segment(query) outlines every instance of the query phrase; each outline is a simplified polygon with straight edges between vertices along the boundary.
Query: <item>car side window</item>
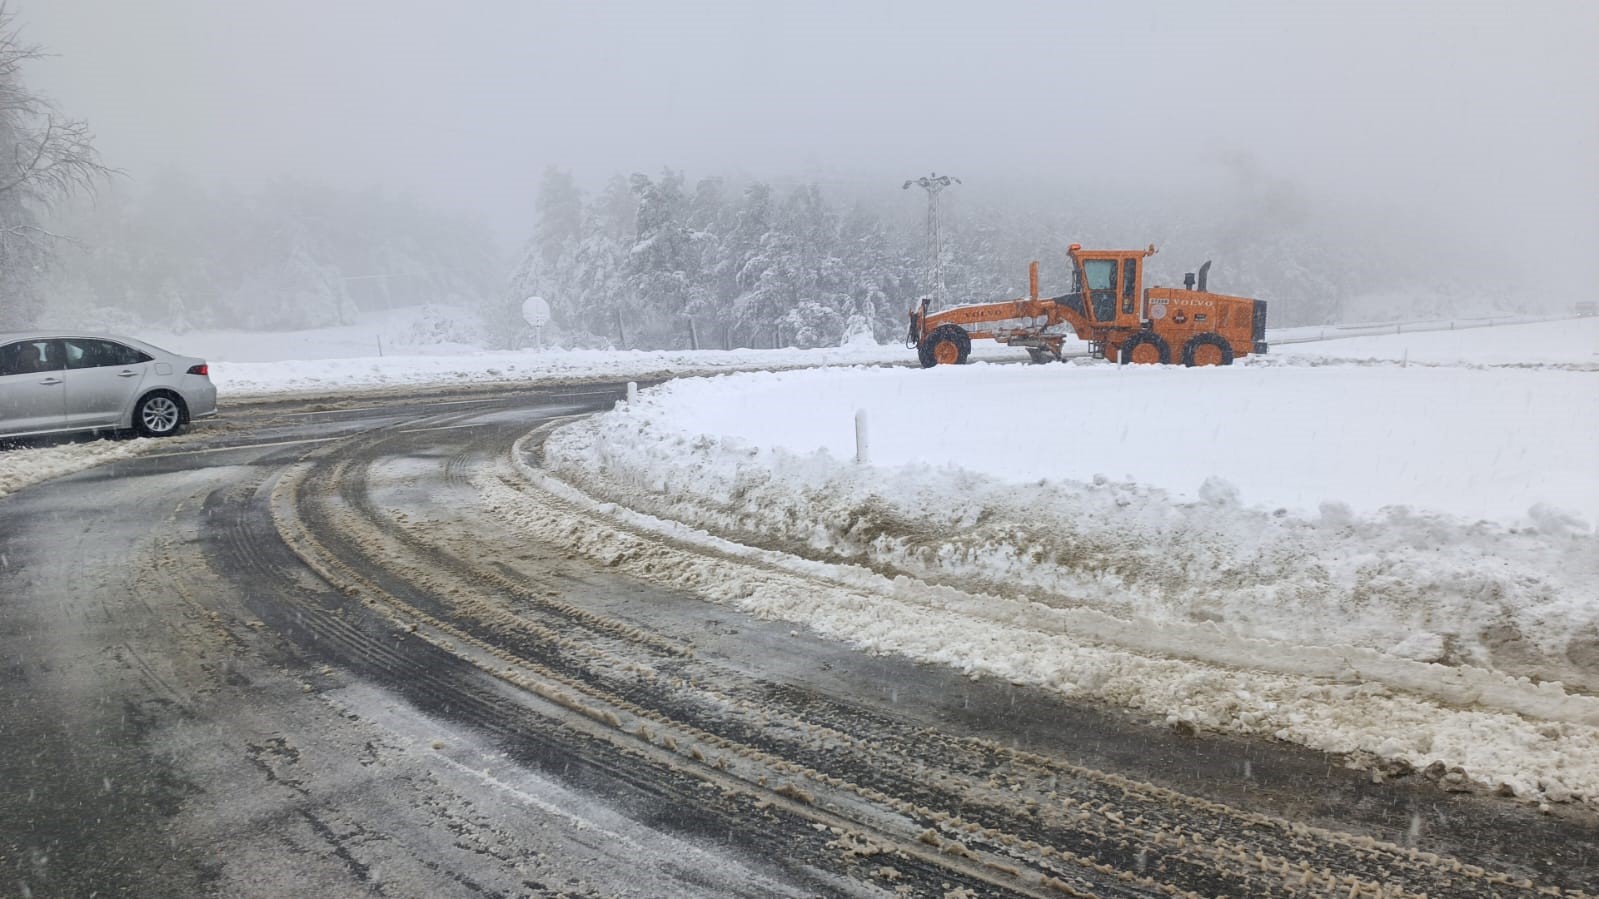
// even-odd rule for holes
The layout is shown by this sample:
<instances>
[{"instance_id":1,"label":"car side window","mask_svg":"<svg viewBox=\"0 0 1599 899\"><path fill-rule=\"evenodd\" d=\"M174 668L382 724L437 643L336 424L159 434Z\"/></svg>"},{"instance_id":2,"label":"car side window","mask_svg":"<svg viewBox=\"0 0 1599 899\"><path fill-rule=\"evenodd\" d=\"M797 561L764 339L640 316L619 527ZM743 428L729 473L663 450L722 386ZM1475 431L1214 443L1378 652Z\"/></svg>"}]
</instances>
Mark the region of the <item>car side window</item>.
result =
<instances>
[{"instance_id":1,"label":"car side window","mask_svg":"<svg viewBox=\"0 0 1599 899\"><path fill-rule=\"evenodd\" d=\"M137 349L121 344L108 341L102 341L103 355L101 364L121 366L132 365L152 361L153 357Z\"/></svg>"},{"instance_id":2,"label":"car side window","mask_svg":"<svg viewBox=\"0 0 1599 899\"><path fill-rule=\"evenodd\" d=\"M94 349L89 341L68 339L63 342L66 367L70 369L79 369L93 367L97 364L94 360Z\"/></svg>"},{"instance_id":3,"label":"car side window","mask_svg":"<svg viewBox=\"0 0 1599 899\"><path fill-rule=\"evenodd\" d=\"M19 343L0 345L0 376L13 375L23 373L20 363L21 349L23 345Z\"/></svg>"},{"instance_id":4,"label":"car side window","mask_svg":"<svg viewBox=\"0 0 1599 899\"><path fill-rule=\"evenodd\" d=\"M0 376L7 375L32 374L60 369L62 365L52 340L25 340L0 346Z\"/></svg>"},{"instance_id":5,"label":"car side window","mask_svg":"<svg viewBox=\"0 0 1599 899\"><path fill-rule=\"evenodd\" d=\"M109 366L125 366L148 361L152 358L141 351L110 341L78 338L64 340L66 364L68 368L79 369Z\"/></svg>"}]
</instances>

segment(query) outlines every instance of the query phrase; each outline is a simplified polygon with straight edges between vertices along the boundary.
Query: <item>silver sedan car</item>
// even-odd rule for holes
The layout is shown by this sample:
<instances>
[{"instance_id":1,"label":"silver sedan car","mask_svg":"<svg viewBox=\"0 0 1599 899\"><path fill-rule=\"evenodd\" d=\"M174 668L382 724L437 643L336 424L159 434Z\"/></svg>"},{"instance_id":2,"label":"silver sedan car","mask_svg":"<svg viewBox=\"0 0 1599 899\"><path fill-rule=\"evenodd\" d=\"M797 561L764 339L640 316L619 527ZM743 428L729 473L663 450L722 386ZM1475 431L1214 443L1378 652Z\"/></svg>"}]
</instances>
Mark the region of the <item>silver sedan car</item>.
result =
<instances>
[{"instance_id":1,"label":"silver sedan car","mask_svg":"<svg viewBox=\"0 0 1599 899\"><path fill-rule=\"evenodd\" d=\"M205 360L175 354L143 342L123 337L64 333L0 333L0 438L82 431L133 429L145 437L173 435L191 420L216 414L216 392Z\"/></svg>"}]
</instances>

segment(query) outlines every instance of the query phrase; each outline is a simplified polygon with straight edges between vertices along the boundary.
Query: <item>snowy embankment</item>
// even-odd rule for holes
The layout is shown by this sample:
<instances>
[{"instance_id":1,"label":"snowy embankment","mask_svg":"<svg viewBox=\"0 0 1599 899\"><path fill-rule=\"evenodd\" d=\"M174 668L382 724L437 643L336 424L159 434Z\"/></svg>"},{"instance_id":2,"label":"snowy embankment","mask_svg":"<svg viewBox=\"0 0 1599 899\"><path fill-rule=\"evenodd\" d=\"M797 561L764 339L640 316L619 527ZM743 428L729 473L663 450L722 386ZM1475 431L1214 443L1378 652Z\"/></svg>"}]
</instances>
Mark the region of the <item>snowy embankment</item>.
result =
<instances>
[{"instance_id":1,"label":"snowy embankment","mask_svg":"<svg viewBox=\"0 0 1599 899\"><path fill-rule=\"evenodd\" d=\"M677 381L648 392L636 403L562 429L545 444L548 470L632 524L814 574L877 596L877 614L846 627L834 600L729 596L725 600L878 648L1112 701L1202 727L1278 736L1324 749L1425 767L1435 761L1524 795L1599 801L1599 468L1593 458L1599 427L1599 321L1329 341L1226 369L1126 368L1104 364L787 372ZM872 464L855 464L854 417L866 410Z\"/></svg>"}]
</instances>

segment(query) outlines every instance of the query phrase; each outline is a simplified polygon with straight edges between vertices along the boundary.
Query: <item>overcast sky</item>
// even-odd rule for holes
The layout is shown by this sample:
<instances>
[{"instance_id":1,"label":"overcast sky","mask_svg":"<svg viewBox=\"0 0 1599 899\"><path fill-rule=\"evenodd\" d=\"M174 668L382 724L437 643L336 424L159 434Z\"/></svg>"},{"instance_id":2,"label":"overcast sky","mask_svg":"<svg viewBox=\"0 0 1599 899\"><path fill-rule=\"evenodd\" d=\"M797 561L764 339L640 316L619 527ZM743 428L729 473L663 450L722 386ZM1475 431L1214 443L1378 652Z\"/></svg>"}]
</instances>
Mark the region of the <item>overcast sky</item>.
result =
<instances>
[{"instance_id":1,"label":"overcast sky","mask_svg":"<svg viewBox=\"0 0 1599 899\"><path fill-rule=\"evenodd\" d=\"M1517 252L1549 253L1589 284L1599 279L1599 7L1595 0L1386 0L1382 2L828 2L532 2L528 0L9 0L27 37L56 55L27 71L31 84L95 127L105 159L138 180L166 168L248 184L283 173L400 190L482 215L512 241L531 224L531 198L545 165L560 165L592 185L612 174L680 167L691 177L738 172L767 177L830 173L898 190L898 180L936 169L981 182L1148 182L1152 190L1226 175L1220 160L1240 158L1315 195L1383 199L1390 208L1438 209L1440 222L1477 227Z\"/></svg>"}]
</instances>

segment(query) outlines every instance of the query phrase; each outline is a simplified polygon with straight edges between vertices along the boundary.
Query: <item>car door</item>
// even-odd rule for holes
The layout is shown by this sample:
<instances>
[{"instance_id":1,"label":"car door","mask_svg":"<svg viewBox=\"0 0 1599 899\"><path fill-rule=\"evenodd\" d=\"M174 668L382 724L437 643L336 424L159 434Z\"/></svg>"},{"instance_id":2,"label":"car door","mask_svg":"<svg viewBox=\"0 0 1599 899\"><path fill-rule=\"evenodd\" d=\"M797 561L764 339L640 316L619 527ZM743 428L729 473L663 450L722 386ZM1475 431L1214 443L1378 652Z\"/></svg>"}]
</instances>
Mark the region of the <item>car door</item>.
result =
<instances>
[{"instance_id":1,"label":"car door","mask_svg":"<svg viewBox=\"0 0 1599 899\"><path fill-rule=\"evenodd\" d=\"M88 338L64 338L61 342L64 348L65 368L65 415L68 426L77 428L118 427L150 370L152 358L143 352L113 341Z\"/></svg>"},{"instance_id":2,"label":"car door","mask_svg":"<svg viewBox=\"0 0 1599 899\"><path fill-rule=\"evenodd\" d=\"M65 423L65 397L60 345L51 339L26 339L0 345L0 434L22 434L61 429Z\"/></svg>"}]
</instances>

